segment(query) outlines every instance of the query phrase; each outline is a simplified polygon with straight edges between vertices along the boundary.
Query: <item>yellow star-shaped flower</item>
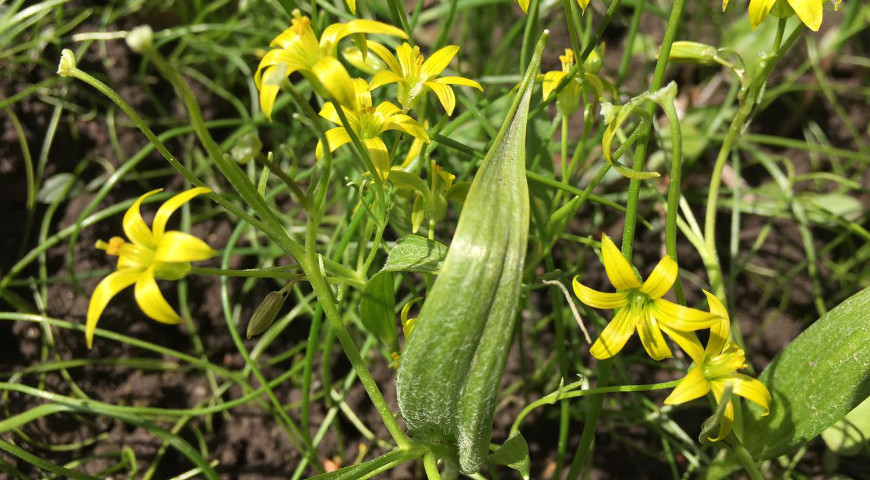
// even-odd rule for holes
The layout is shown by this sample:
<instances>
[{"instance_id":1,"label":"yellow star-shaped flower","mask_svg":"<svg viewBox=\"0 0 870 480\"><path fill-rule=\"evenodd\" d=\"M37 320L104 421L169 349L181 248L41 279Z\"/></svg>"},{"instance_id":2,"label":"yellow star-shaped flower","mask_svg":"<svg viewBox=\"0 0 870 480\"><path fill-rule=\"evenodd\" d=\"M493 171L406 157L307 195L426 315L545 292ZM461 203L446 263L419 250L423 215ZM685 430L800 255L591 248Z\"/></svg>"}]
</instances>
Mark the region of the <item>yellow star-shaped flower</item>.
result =
<instances>
[{"instance_id":1,"label":"yellow star-shaped flower","mask_svg":"<svg viewBox=\"0 0 870 480\"><path fill-rule=\"evenodd\" d=\"M162 323L177 324L182 320L160 292L156 279L179 280L187 274L191 267L190 262L208 259L217 253L203 241L189 234L177 231L166 231L167 221L174 211L198 195L211 192L207 187L197 187L174 196L161 205L156 213L150 229L141 217L139 206L143 200L163 189L152 190L138 198L125 214L123 221L123 229L130 242L125 242L121 237L113 237L108 242L98 241L95 247L106 251L108 255L118 256L117 271L109 275L99 283L92 294L88 308L85 333L88 349L92 346L94 330L102 313L112 298L128 286L135 284L135 299L141 310L149 317Z\"/></svg>"},{"instance_id":2,"label":"yellow star-shaped flower","mask_svg":"<svg viewBox=\"0 0 870 480\"><path fill-rule=\"evenodd\" d=\"M752 401L765 409L764 415L768 414L771 397L765 385L758 380L736 371L745 367L745 353L734 342L729 340L730 326L727 310L718 298L705 291L710 307L710 311L721 319L711 328L709 340L705 349L697 341L686 350L695 363L670 395L663 402L669 405L680 404L701 397L712 390L718 404L721 400L727 385L731 384L733 393ZM732 400L728 401L722 417L718 436L710 440L719 441L728 436L734 422L734 409Z\"/></svg>"},{"instance_id":3,"label":"yellow star-shaped flower","mask_svg":"<svg viewBox=\"0 0 870 480\"><path fill-rule=\"evenodd\" d=\"M345 68L336 57L338 43L345 37L356 34L383 34L406 38L406 34L398 28L376 21L364 19L353 20L349 22L332 24L324 30L319 40L312 29L310 19L302 15L298 10L294 10L290 27L272 40L270 47L278 47L266 53L258 66L254 79L260 94L259 99L261 110L270 118L281 82L293 72L300 72L308 79L319 94L332 99L346 106L353 106L354 95L351 77Z\"/></svg>"},{"instance_id":4,"label":"yellow star-shaped flower","mask_svg":"<svg viewBox=\"0 0 870 480\"><path fill-rule=\"evenodd\" d=\"M425 61L418 47L411 47L408 43L404 43L397 48L395 57L386 47L375 42L368 42L369 49L382 59L389 69L380 71L373 77L370 87L372 90L391 83L398 83L398 99L406 113L413 108L426 91L433 91L449 116L453 114L456 101L451 85L457 85L473 87L483 91L482 86L476 81L456 76L438 77L446 68L459 51L459 46L447 46L438 50Z\"/></svg>"},{"instance_id":5,"label":"yellow star-shaped flower","mask_svg":"<svg viewBox=\"0 0 870 480\"><path fill-rule=\"evenodd\" d=\"M365 148L379 175L385 180L389 176L391 161L386 145L380 136L383 132L390 130L402 131L428 144L429 138L424 128L415 120L401 111L396 105L387 101L380 103L377 107L373 107L368 85L363 79L354 79L352 83L355 93L355 99L351 107L344 109L349 125ZM325 133L331 152L342 146L352 141L346 129L342 126L330 129ZM341 120L332 102L327 102L318 114L333 123L341 125ZM323 144L319 141L315 149L316 158L320 159L323 154Z\"/></svg>"},{"instance_id":6,"label":"yellow star-shaped flower","mask_svg":"<svg viewBox=\"0 0 870 480\"><path fill-rule=\"evenodd\" d=\"M676 304L661 298L670 290L677 278L678 267L675 261L667 256L660 261L646 281L641 283L630 265L610 238L603 234L601 251L606 274L618 292L612 293L599 292L583 285L575 277L573 284L575 294L581 302L594 308L609 309L618 309L613 318L590 349L590 353L598 359L607 359L617 354L636 330L645 349L651 358L658 360L672 357L672 353L663 336L662 331L684 349L697 342L694 331L712 326L721 319L716 315Z\"/></svg>"}]
</instances>

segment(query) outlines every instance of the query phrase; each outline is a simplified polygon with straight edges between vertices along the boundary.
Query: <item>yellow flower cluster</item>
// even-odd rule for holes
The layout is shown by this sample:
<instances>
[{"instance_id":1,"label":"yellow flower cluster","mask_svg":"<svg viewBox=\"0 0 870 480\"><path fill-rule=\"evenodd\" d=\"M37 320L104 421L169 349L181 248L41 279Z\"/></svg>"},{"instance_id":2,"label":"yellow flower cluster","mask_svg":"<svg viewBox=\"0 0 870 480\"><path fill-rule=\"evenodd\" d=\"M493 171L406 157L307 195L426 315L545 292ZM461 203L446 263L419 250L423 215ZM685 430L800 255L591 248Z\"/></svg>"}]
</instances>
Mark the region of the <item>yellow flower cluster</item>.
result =
<instances>
[{"instance_id":1,"label":"yellow flower cluster","mask_svg":"<svg viewBox=\"0 0 870 480\"><path fill-rule=\"evenodd\" d=\"M272 49L262 58L255 75L255 83L259 91L261 110L270 118L280 86L292 72L299 72L307 79L318 94L328 100L319 114L337 126L326 133L329 151L333 151L357 138L364 147L379 177L385 181L390 173L393 161L380 134L392 129L406 134L428 144L429 138L425 128L408 114L428 91L433 92L448 114L452 115L457 101L451 85L467 86L483 90L478 82L458 76L439 77L458 52L459 46L447 46L433 53L427 61L418 49L405 42L396 48L394 54L384 45L364 38L363 34L380 34L406 39L405 31L377 21L362 19L328 25L318 39L309 19L296 10L290 27L270 42ZM362 70L375 72L370 82L352 76L337 57L338 42L351 35L361 50L350 50L353 58L348 59ZM371 91L393 83L397 84L397 99L402 109L387 100L373 107ZM324 146L319 141L316 152L318 160L325 153ZM380 62L370 61L369 52L374 53ZM340 113L345 113L347 125L343 122ZM356 4L348 3L352 11Z\"/></svg>"},{"instance_id":2,"label":"yellow flower cluster","mask_svg":"<svg viewBox=\"0 0 870 480\"><path fill-rule=\"evenodd\" d=\"M613 318L593 345L589 353L598 359L607 359L617 354L636 330L646 353L656 361L673 356L662 334L667 335L693 359L694 364L672 393L665 399L665 404L679 404L701 397L712 391L718 404L730 383L733 393L755 402L767 411L770 403L770 393L761 382L737 371L746 367L744 351L730 340L730 320L726 309L718 298L705 291L711 311L707 312L675 304L663 298L677 280L678 264L667 255L662 259L643 283L638 279L632 267L608 235L602 235L601 254L606 274L617 291L613 293L600 292L583 285L575 278L573 282L574 292L580 301L594 308L617 310ZM713 441L724 439L730 433L734 419L733 401L728 400L720 426L719 435ZM703 329L711 329L706 348L702 345L694 332Z\"/></svg>"}]
</instances>

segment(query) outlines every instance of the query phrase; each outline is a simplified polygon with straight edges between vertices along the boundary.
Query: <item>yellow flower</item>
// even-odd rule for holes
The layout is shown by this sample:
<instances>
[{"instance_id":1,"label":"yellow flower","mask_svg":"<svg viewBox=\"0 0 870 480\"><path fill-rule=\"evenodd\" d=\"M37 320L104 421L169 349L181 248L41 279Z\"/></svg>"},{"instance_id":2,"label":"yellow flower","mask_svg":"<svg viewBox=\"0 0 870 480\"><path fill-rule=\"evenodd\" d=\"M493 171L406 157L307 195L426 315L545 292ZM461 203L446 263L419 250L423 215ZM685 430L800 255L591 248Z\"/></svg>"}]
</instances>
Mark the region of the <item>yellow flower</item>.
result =
<instances>
[{"instance_id":1,"label":"yellow flower","mask_svg":"<svg viewBox=\"0 0 870 480\"><path fill-rule=\"evenodd\" d=\"M459 85L473 87L483 91L482 87L478 82L458 76L452 76L437 78L449 64L459 50L459 46L447 46L438 50L425 61L418 47L411 47L408 43L404 43L397 48L395 57L386 47L375 42L368 42L368 47L382 59L389 69L378 72L373 78L369 88L373 89L392 83L398 83L398 99L406 112L413 108L428 89L435 93L448 115L452 115L456 102L454 93L450 85Z\"/></svg>"},{"instance_id":2,"label":"yellow flower","mask_svg":"<svg viewBox=\"0 0 870 480\"><path fill-rule=\"evenodd\" d=\"M777 16L784 17L791 15L791 10L793 10L804 24L813 31L818 31L821 25L823 18L823 4L828 0L787 0L788 6L785 6L785 0L750 0L748 10L751 26L754 29L765 20L768 14L772 13ZM728 4L728 0L723 0L723 12ZM835 9L839 8L840 0L833 5Z\"/></svg>"},{"instance_id":3,"label":"yellow flower","mask_svg":"<svg viewBox=\"0 0 870 480\"><path fill-rule=\"evenodd\" d=\"M271 41L270 47L279 47L268 51L261 61L255 74L255 83L260 93L260 107L269 119L283 79L294 72L300 72L308 79L319 94L333 99L346 106L352 106L354 94L350 75L336 57L338 43L342 39L353 34L377 33L406 38L406 34L402 30L380 22L363 19L353 20L347 23L338 23L328 26L323 32L319 40L312 29L309 18L294 9L290 27Z\"/></svg>"},{"instance_id":4,"label":"yellow flower","mask_svg":"<svg viewBox=\"0 0 870 480\"><path fill-rule=\"evenodd\" d=\"M380 136L383 132L390 130L401 131L428 143L429 137L425 130L418 122L402 112L397 106L386 101L373 108L371 96L367 83L360 79L355 79L351 82L355 92L354 101L345 112L349 124L365 148L379 175L384 181L388 177L391 163L387 148ZM331 152L352 141L345 127L335 127L325 133ZM333 102L327 102L318 114L333 123L341 125L341 121ZM315 152L318 160L323 156L323 145L319 140Z\"/></svg>"},{"instance_id":5,"label":"yellow flower","mask_svg":"<svg viewBox=\"0 0 870 480\"><path fill-rule=\"evenodd\" d=\"M579 75L576 75L559 93L557 99L557 106L561 114L571 116L579 107L580 100L582 96L582 84ZM546 101L550 94L573 68L575 60L574 54L572 49L565 49L565 54L560 56L561 66L561 71L549 71L544 74L542 86L543 97Z\"/></svg>"},{"instance_id":6,"label":"yellow flower","mask_svg":"<svg viewBox=\"0 0 870 480\"><path fill-rule=\"evenodd\" d=\"M662 298L671 288L677 278L678 267L675 261L667 256L660 261L646 281L641 284L629 263L607 235L602 235L602 254L605 271L611 282L617 289L616 293L599 292L583 285L575 277L573 284L575 294L581 302L595 308L618 309L614 317L593 345L589 353L599 359L607 359L618 353L636 329L647 354L656 361L673 356L662 335L662 331L684 349L698 341L693 331L710 327L721 319L716 315L676 304Z\"/></svg>"},{"instance_id":7,"label":"yellow flower","mask_svg":"<svg viewBox=\"0 0 870 480\"><path fill-rule=\"evenodd\" d=\"M141 310L149 317L162 323L177 324L182 320L160 292L155 279L180 280L191 270L190 262L208 259L217 253L203 241L187 233L165 230L169 218L174 211L198 195L211 192L207 187L197 187L174 196L160 206L156 213L150 229L142 219L139 208L143 200L161 191L161 189L151 191L139 197L125 214L123 221L123 229L130 242L125 242L121 237L113 237L108 242L98 241L95 247L106 251L108 255L118 256L117 271L109 275L98 284L91 297L88 309L85 334L88 347L92 346L94 330L103 311L113 297L126 287L135 284L135 299Z\"/></svg>"},{"instance_id":8,"label":"yellow flower","mask_svg":"<svg viewBox=\"0 0 870 480\"><path fill-rule=\"evenodd\" d=\"M737 373L738 369L745 368L745 353L733 341L729 341L730 321L724 305L713 295L705 291L710 307L710 311L722 319L711 328L710 338L705 349L697 342L685 350L695 363L669 396L663 402L669 405L680 404L701 397L712 390L717 402L721 400L727 385L731 384L733 393L748 399L764 408L763 416L768 414L771 397L767 387L759 381L741 373ZM729 400L720 423L719 436L710 440L715 441L723 440L730 433L734 420L734 404Z\"/></svg>"},{"instance_id":9,"label":"yellow flower","mask_svg":"<svg viewBox=\"0 0 870 480\"><path fill-rule=\"evenodd\" d=\"M516 0L518 4L525 14L527 12L530 4L530 0ZM591 0L577 0L578 4L581 8L584 14L586 8Z\"/></svg>"}]
</instances>

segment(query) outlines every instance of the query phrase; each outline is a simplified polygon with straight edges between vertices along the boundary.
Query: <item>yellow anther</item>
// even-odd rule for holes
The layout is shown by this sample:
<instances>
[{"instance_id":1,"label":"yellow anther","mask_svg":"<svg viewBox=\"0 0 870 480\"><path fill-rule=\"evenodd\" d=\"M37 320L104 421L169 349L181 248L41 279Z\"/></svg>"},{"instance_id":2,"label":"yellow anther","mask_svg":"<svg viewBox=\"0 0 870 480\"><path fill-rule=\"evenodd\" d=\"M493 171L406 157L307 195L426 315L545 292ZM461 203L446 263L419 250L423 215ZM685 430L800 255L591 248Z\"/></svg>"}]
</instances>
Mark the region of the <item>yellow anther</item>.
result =
<instances>
[{"instance_id":1,"label":"yellow anther","mask_svg":"<svg viewBox=\"0 0 870 480\"><path fill-rule=\"evenodd\" d=\"M96 242L95 248L105 251L108 255L119 256L122 248L125 243L122 237L114 236L107 242L100 240Z\"/></svg>"}]
</instances>

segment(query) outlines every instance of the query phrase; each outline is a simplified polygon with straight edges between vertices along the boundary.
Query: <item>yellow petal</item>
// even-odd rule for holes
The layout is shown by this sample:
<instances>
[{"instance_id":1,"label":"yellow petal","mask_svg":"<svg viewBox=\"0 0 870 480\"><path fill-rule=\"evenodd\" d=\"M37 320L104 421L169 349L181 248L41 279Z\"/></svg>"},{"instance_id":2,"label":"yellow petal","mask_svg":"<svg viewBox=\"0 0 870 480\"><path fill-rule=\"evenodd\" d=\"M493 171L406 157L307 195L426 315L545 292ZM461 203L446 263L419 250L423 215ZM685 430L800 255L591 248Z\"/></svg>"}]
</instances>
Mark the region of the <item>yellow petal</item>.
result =
<instances>
[{"instance_id":1,"label":"yellow petal","mask_svg":"<svg viewBox=\"0 0 870 480\"><path fill-rule=\"evenodd\" d=\"M775 4L776 0L750 0L748 11L751 27L754 29L764 21L773 5ZM809 0L813 2L818 0Z\"/></svg>"},{"instance_id":2,"label":"yellow petal","mask_svg":"<svg viewBox=\"0 0 870 480\"><path fill-rule=\"evenodd\" d=\"M681 404L701 397L705 395L710 391L711 387L704 377L701 368L694 367L689 370L687 374L677 385L668 397L664 400L664 404L669 405Z\"/></svg>"},{"instance_id":3,"label":"yellow petal","mask_svg":"<svg viewBox=\"0 0 870 480\"><path fill-rule=\"evenodd\" d=\"M818 31L822 23L823 15L822 0L788 0L789 4L804 24L813 31Z\"/></svg>"},{"instance_id":4,"label":"yellow petal","mask_svg":"<svg viewBox=\"0 0 870 480\"><path fill-rule=\"evenodd\" d=\"M734 394L741 396L755 403L765 409L762 415L767 415L769 411L771 396L766 386L758 380L743 374L737 373L733 373L721 379L732 384Z\"/></svg>"},{"instance_id":5,"label":"yellow petal","mask_svg":"<svg viewBox=\"0 0 870 480\"><path fill-rule=\"evenodd\" d=\"M169 324L176 324L182 321L180 317L168 303L160 291L155 279L154 274L155 266L151 266L137 278L134 292L136 301L142 312L149 317L159 322Z\"/></svg>"},{"instance_id":6,"label":"yellow petal","mask_svg":"<svg viewBox=\"0 0 870 480\"><path fill-rule=\"evenodd\" d=\"M158 245L154 258L155 262L188 262L205 260L210 258L217 254L206 242L192 235L183 232L175 231L169 231L164 233L162 239Z\"/></svg>"},{"instance_id":7,"label":"yellow petal","mask_svg":"<svg viewBox=\"0 0 870 480\"><path fill-rule=\"evenodd\" d=\"M140 206L143 200L155 194L159 193L163 189L157 189L148 192L138 198L125 213L122 224L125 234L133 243L141 245L153 246L155 243L152 233L142 218L140 212Z\"/></svg>"},{"instance_id":8,"label":"yellow petal","mask_svg":"<svg viewBox=\"0 0 870 480\"><path fill-rule=\"evenodd\" d=\"M476 88L481 91L483 91L483 87L477 82L473 80L462 77L454 76L444 76L446 77L441 77L433 81L442 84L453 85L466 86Z\"/></svg>"},{"instance_id":9,"label":"yellow petal","mask_svg":"<svg viewBox=\"0 0 870 480\"><path fill-rule=\"evenodd\" d=\"M381 70L374 75L369 85L369 89L373 90L385 85L393 83L401 83L404 79L400 76L393 72L388 70Z\"/></svg>"},{"instance_id":10,"label":"yellow petal","mask_svg":"<svg viewBox=\"0 0 870 480\"><path fill-rule=\"evenodd\" d=\"M524 13L527 13L530 2L530 0L517 0L517 2L520 7Z\"/></svg>"},{"instance_id":11,"label":"yellow petal","mask_svg":"<svg viewBox=\"0 0 870 480\"><path fill-rule=\"evenodd\" d=\"M442 48L431 54L429 58L423 63L421 70L424 79L430 79L441 74L459 51L459 46L451 45Z\"/></svg>"},{"instance_id":12,"label":"yellow petal","mask_svg":"<svg viewBox=\"0 0 870 480\"><path fill-rule=\"evenodd\" d=\"M710 327L720 321L720 317L710 313L695 309L678 305L663 299L658 299L653 302L651 314L657 318L661 324L666 325L674 330L688 332Z\"/></svg>"},{"instance_id":13,"label":"yellow petal","mask_svg":"<svg viewBox=\"0 0 870 480\"><path fill-rule=\"evenodd\" d=\"M435 93L448 115L452 115L455 108L456 98L451 86L435 82L426 82L424 85Z\"/></svg>"},{"instance_id":14,"label":"yellow petal","mask_svg":"<svg viewBox=\"0 0 870 480\"><path fill-rule=\"evenodd\" d=\"M584 13L585 13L585 10L588 5L590 1L591 0L577 0L579 5Z\"/></svg>"},{"instance_id":15,"label":"yellow petal","mask_svg":"<svg viewBox=\"0 0 870 480\"><path fill-rule=\"evenodd\" d=\"M393 120L398 121L405 121L409 120L413 122L417 122L406 115L402 114L402 110L394 104L388 101L384 101L377 106L375 110L378 115L382 117L383 120L389 121ZM401 115L402 117L394 119L390 117Z\"/></svg>"},{"instance_id":16,"label":"yellow petal","mask_svg":"<svg viewBox=\"0 0 870 480\"><path fill-rule=\"evenodd\" d=\"M400 76L403 73L398 61L391 51L381 44L373 41L367 41L366 46L379 57L381 58L390 70Z\"/></svg>"},{"instance_id":17,"label":"yellow petal","mask_svg":"<svg viewBox=\"0 0 870 480\"><path fill-rule=\"evenodd\" d=\"M664 338L655 317L650 316L647 312L642 312L642 319L637 326L639 336L643 346L650 357L654 360L661 360L674 357Z\"/></svg>"},{"instance_id":18,"label":"yellow petal","mask_svg":"<svg viewBox=\"0 0 870 480\"><path fill-rule=\"evenodd\" d=\"M734 421L734 412L733 401L729 400L725 408L724 414L720 420L720 426L719 435L715 438L709 439L712 441L720 441L726 438L731 432ZM716 399L717 403L721 403L722 396L724 395L725 385L723 382L716 381L711 383L711 388Z\"/></svg>"},{"instance_id":19,"label":"yellow petal","mask_svg":"<svg viewBox=\"0 0 870 480\"><path fill-rule=\"evenodd\" d=\"M336 127L324 132L329 146L330 153L334 151L341 146L351 142L351 139L345 128L341 127ZM319 140L315 150L316 157L319 161L323 155L323 145Z\"/></svg>"},{"instance_id":20,"label":"yellow petal","mask_svg":"<svg viewBox=\"0 0 870 480\"><path fill-rule=\"evenodd\" d=\"M549 96L552 91L557 87L560 82L566 75L566 73L561 71L549 71L544 74L542 85L543 99L546 100Z\"/></svg>"},{"instance_id":21,"label":"yellow petal","mask_svg":"<svg viewBox=\"0 0 870 480\"><path fill-rule=\"evenodd\" d=\"M671 288L676 280L678 273L678 264L669 256L664 256L647 279L643 284L640 290L653 299L658 299L664 296Z\"/></svg>"},{"instance_id":22,"label":"yellow petal","mask_svg":"<svg viewBox=\"0 0 870 480\"><path fill-rule=\"evenodd\" d=\"M326 102L319 113L319 116L335 124L341 125L341 120L336 111L335 106L332 102Z\"/></svg>"},{"instance_id":23,"label":"yellow petal","mask_svg":"<svg viewBox=\"0 0 870 480\"><path fill-rule=\"evenodd\" d=\"M320 38L320 47L322 51L329 55L333 55L338 42L345 37L357 33L376 34L383 34L395 36L402 38L408 38L403 30L381 22L364 19L358 19L345 23L338 23L330 25L324 30Z\"/></svg>"},{"instance_id":24,"label":"yellow petal","mask_svg":"<svg viewBox=\"0 0 870 480\"><path fill-rule=\"evenodd\" d=\"M378 137L367 139L363 139L361 140L365 147L370 159L382 180L386 180L389 174L391 164L387 148L384 142Z\"/></svg>"},{"instance_id":25,"label":"yellow petal","mask_svg":"<svg viewBox=\"0 0 870 480\"><path fill-rule=\"evenodd\" d=\"M596 358L600 360L610 358L618 353L624 346L633 333L638 319L637 312L632 312L629 306L619 310L590 349L590 353Z\"/></svg>"},{"instance_id":26,"label":"yellow petal","mask_svg":"<svg viewBox=\"0 0 870 480\"><path fill-rule=\"evenodd\" d=\"M406 77L412 74L416 69L416 60L419 53L407 43L404 43L396 48L396 54L401 70L401 75Z\"/></svg>"},{"instance_id":27,"label":"yellow petal","mask_svg":"<svg viewBox=\"0 0 870 480\"><path fill-rule=\"evenodd\" d=\"M578 299L584 304L594 308L607 309L619 308L625 306L628 302L628 296L627 292L606 293L595 290L585 286L578 281L578 277L575 277L572 282L574 292Z\"/></svg>"},{"instance_id":28,"label":"yellow petal","mask_svg":"<svg viewBox=\"0 0 870 480\"><path fill-rule=\"evenodd\" d=\"M91 296L88 308L86 323L86 342L89 349L92 347L94 330L102 313L112 298L125 288L135 283L144 271L140 269L119 269L102 280L97 286Z\"/></svg>"},{"instance_id":29,"label":"yellow petal","mask_svg":"<svg viewBox=\"0 0 870 480\"><path fill-rule=\"evenodd\" d=\"M606 234L602 234L602 246L601 251L603 259L603 263L608 277L613 285L619 290L623 290L642 287L641 283L637 278L631 266L614 243Z\"/></svg>"},{"instance_id":30,"label":"yellow petal","mask_svg":"<svg viewBox=\"0 0 870 480\"><path fill-rule=\"evenodd\" d=\"M333 100L346 107L351 109L355 109L356 94L352 79L343 65L334 57L328 56L322 58L312 67L311 72L319 84L320 89L315 85L315 90L325 90Z\"/></svg>"},{"instance_id":31,"label":"yellow petal","mask_svg":"<svg viewBox=\"0 0 870 480\"><path fill-rule=\"evenodd\" d=\"M659 326L662 331L683 349L696 364L700 365L704 360L704 349L697 337L693 332L685 332L672 329L663 323L659 323Z\"/></svg>"},{"instance_id":32,"label":"yellow petal","mask_svg":"<svg viewBox=\"0 0 870 480\"><path fill-rule=\"evenodd\" d=\"M260 87L259 94L259 103L261 110L271 122L271 116L276 98L280 90L280 86L268 84L264 84Z\"/></svg>"},{"instance_id":33,"label":"yellow petal","mask_svg":"<svg viewBox=\"0 0 870 480\"><path fill-rule=\"evenodd\" d=\"M393 130L397 130L406 133L429 144L430 139L424 127L415 120L409 116L401 113L388 115L380 131ZM382 102L377 108L378 112L390 110L399 108L388 102Z\"/></svg>"},{"instance_id":34,"label":"yellow petal","mask_svg":"<svg viewBox=\"0 0 870 480\"><path fill-rule=\"evenodd\" d=\"M154 240L158 245L162 242L161 237L163 236L169 217L180 207L198 195L212 193L212 189L205 187L196 187L175 195L161 205L155 215L152 227Z\"/></svg>"},{"instance_id":35,"label":"yellow petal","mask_svg":"<svg viewBox=\"0 0 870 480\"><path fill-rule=\"evenodd\" d=\"M355 14L356 6L356 0L346 0L346 3L349 9L352 14Z\"/></svg>"},{"instance_id":36,"label":"yellow petal","mask_svg":"<svg viewBox=\"0 0 870 480\"><path fill-rule=\"evenodd\" d=\"M728 342L730 334L730 321L727 310L719 299L708 291L704 290L704 293L708 300L709 308L710 312L721 317L720 321L710 327L710 337L705 350L708 355L714 356L720 353Z\"/></svg>"}]
</instances>

